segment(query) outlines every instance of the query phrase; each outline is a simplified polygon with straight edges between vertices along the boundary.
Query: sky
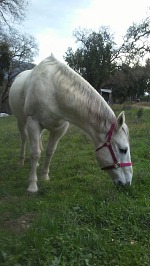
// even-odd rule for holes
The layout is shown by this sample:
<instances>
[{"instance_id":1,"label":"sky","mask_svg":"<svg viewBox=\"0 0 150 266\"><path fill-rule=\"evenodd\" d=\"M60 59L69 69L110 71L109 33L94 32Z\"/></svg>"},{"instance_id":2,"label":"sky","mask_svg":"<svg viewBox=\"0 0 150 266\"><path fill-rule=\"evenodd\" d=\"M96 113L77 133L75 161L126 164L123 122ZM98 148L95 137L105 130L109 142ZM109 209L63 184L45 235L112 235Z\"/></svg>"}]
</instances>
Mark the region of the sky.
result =
<instances>
[{"instance_id":1,"label":"sky","mask_svg":"<svg viewBox=\"0 0 150 266\"><path fill-rule=\"evenodd\" d=\"M64 61L63 57L69 46L76 50L77 45L73 36L73 32L75 29L84 28L98 30L102 26L108 26L113 34L114 32L115 39L117 44L121 43L122 38L126 33L127 29L134 23L132 22L139 23L149 15L150 15L150 0L112 0L40 0L31 0L27 12L26 19L21 30L25 33L31 34L35 37L39 47L39 55L35 59L36 64L48 56L53 53L57 59Z\"/></svg>"}]
</instances>

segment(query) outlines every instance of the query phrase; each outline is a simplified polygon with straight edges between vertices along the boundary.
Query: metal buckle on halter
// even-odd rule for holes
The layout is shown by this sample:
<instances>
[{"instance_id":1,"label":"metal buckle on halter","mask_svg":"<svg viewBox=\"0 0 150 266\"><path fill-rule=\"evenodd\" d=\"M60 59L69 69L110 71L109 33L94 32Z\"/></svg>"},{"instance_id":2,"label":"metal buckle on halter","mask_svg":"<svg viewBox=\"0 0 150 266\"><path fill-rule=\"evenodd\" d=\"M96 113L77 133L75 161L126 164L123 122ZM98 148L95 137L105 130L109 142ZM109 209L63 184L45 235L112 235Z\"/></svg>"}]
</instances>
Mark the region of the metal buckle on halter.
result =
<instances>
[{"instance_id":1,"label":"metal buckle on halter","mask_svg":"<svg viewBox=\"0 0 150 266\"><path fill-rule=\"evenodd\" d=\"M114 168L116 169L120 167L120 163L118 162L114 164Z\"/></svg>"}]
</instances>

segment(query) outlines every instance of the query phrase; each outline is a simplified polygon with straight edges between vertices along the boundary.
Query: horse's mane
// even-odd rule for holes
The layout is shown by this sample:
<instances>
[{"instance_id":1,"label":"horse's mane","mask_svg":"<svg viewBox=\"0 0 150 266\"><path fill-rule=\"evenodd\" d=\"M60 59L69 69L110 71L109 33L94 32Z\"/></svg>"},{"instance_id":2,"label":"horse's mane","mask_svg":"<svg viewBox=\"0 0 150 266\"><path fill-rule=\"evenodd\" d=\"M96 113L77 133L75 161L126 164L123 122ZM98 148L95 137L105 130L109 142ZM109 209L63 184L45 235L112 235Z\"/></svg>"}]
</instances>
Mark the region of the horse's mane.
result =
<instances>
[{"instance_id":1,"label":"horse's mane","mask_svg":"<svg viewBox=\"0 0 150 266\"><path fill-rule=\"evenodd\" d=\"M57 78L57 83L62 86L64 85L65 87L68 91L72 88L74 88L70 90L73 92L74 102L75 100L80 101L82 101L81 106L80 104L81 112L85 111L90 120L92 119L96 120L97 124L101 123L101 127L103 122L106 127L107 122L113 122L115 118L115 114L100 94L83 78L76 72L67 65L58 61L52 54L50 57L46 58L45 63L47 62L47 64L54 65L56 69L56 73L55 77ZM83 105L85 109L86 104L86 109L82 110Z\"/></svg>"}]
</instances>

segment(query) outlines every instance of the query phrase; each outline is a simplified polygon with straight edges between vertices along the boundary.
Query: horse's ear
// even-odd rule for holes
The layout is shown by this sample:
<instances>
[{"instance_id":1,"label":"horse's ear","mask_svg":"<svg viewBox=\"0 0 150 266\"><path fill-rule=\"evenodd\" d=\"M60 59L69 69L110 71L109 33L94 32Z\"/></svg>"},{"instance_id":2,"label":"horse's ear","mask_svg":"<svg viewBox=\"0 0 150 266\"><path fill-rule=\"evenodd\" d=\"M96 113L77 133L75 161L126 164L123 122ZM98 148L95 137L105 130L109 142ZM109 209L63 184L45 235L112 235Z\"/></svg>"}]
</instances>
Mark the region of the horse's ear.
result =
<instances>
[{"instance_id":1,"label":"horse's ear","mask_svg":"<svg viewBox=\"0 0 150 266\"><path fill-rule=\"evenodd\" d=\"M119 131L122 126L125 122L125 115L124 111L120 113L117 119L117 131Z\"/></svg>"}]
</instances>

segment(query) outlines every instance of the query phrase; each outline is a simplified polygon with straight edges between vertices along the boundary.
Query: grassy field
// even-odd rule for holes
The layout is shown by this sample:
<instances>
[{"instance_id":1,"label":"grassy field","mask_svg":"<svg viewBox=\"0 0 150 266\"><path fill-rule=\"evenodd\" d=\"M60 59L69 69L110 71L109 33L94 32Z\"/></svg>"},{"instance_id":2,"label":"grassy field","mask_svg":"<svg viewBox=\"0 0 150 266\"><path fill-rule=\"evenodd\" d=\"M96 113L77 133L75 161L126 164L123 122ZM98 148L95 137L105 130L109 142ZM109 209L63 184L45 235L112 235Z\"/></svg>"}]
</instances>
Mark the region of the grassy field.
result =
<instances>
[{"instance_id":1,"label":"grassy field","mask_svg":"<svg viewBox=\"0 0 150 266\"><path fill-rule=\"evenodd\" d=\"M103 266L107 265L118 266L150 266L150 110L146 109L133 109L128 106L124 106L126 115L126 120L130 130L131 155L134 166L134 174L132 186L129 188L118 188L114 186L111 180L104 171L101 171L95 159L94 154L93 145L90 139L78 128L71 126L66 134L61 140L52 161L50 170L51 176L51 180L46 182L40 179L40 171L44 153L42 153L40 164L38 169L39 181L39 193L32 195L27 193L29 167L30 167L29 154L27 149L27 157L25 167L18 166L18 161L20 149L20 142L15 120L14 116L8 117L0 118L0 191L1 194L0 205L0 243L1 247L0 260L0 265L19 266ZM116 115L124 108L118 105L114 108ZM45 132L44 139L44 146L46 143L47 135Z\"/></svg>"}]
</instances>

